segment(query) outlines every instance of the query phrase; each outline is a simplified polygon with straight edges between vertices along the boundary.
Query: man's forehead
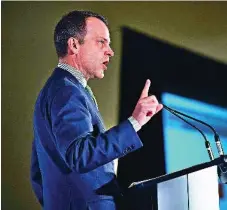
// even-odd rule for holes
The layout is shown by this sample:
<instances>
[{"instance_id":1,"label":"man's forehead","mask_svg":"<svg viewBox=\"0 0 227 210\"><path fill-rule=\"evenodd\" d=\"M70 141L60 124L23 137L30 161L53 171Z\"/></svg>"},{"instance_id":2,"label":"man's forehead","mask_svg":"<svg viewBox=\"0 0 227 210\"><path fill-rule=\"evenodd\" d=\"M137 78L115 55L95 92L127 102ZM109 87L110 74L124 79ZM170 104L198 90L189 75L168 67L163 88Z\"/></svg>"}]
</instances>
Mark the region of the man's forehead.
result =
<instances>
[{"instance_id":1,"label":"man's forehead","mask_svg":"<svg viewBox=\"0 0 227 210\"><path fill-rule=\"evenodd\" d=\"M86 19L86 24L87 34L89 34L90 33L95 35L106 40L106 41L110 42L110 36L108 27L106 26L104 22L97 18L93 17L90 17Z\"/></svg>"}]
</instances>

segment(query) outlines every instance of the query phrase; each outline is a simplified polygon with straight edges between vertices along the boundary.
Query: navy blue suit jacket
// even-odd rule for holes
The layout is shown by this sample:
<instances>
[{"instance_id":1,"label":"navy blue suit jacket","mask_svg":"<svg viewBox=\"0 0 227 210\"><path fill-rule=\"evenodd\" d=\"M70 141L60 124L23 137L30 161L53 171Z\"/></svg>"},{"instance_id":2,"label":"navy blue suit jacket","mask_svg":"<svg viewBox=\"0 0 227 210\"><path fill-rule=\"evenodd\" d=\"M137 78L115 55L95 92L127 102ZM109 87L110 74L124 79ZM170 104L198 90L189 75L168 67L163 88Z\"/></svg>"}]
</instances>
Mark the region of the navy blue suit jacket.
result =
<instances>
[{"instance_id":1,"label":"navy blue suit jacket","mask_svg":"<svg viewBox=\"0 0 227 210\"><path fill-rule=\"evenodd\" d=\"M121 157L141 147L142 144L137 134L129 121L127 120L112 128L106 131L100 114L92 98L75 77L68 72L60 68L56 68L41 91L36 101L34 113L34 138L32 146L31 177L32 186L37 198L45 210L73 210L96 209L91 207L93 203L107 200L106 207L97 207L97 209L115 209L111 205L108 207L107 203L112 200L114 195L118 190L113 164L113 160Z\"/></svg>"}]
</instances>

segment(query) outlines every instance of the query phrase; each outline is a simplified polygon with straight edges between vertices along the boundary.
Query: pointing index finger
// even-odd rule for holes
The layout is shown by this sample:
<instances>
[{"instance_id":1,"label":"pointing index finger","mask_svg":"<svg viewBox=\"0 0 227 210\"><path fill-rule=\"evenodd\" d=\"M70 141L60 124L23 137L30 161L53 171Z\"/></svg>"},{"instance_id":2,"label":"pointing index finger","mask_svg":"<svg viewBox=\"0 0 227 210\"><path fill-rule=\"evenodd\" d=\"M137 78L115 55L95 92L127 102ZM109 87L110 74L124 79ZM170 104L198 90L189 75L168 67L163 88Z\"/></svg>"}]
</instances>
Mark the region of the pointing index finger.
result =
<instances>
[{"instance_id":1,"label":"pointing index finger","mask_svg":"<svg viewBox=\"0 0 227 210\"><path fill-rule=\"evenodd\" d=\"M149 96L148 95L148 94L151 82L149 79L147 79L143 90L142 91L140 98L141 99Z\"/></svg>"}]
</instances>

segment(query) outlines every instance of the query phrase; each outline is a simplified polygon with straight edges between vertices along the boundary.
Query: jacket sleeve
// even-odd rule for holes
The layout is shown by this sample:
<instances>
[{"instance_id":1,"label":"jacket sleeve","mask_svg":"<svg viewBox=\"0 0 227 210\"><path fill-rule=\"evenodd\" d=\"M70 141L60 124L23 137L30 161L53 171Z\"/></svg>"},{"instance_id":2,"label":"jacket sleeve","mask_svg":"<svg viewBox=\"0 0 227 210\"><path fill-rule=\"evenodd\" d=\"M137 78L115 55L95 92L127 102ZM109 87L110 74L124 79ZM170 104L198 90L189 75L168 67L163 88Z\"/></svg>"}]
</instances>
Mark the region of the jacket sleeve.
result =
<instances>
[{"instance_id":1,"label":"jacket sleeve","mask_svg":"<svg viewBox=\"0 0 227 210\"><path fill-rule=\"evenodd\" d=\"M85 98L78 90L74 90L74 87L70 87L70 86L58 91L51 104L51 119L52 129L55 139L58 151L70 169L78 171L80 173L85 173L109 162L115 159L123 156L130 152L142 147L142 143L129 120L125 121L103 133L100 133L96 136L92 135L93 131L92 119L87 106Z\"/></svg>"},{"instance_id":2,"label":"jacket sleeve","mask_svg":"<svg viewBox=\"0 0 227 210\"><path fill-rule=\"evenodd\" d=\"M43 196L42 179L41 174L39 166L37 154L34 140L33 142L32 145L32 149L31 166L31 174L30 172L32 187L34 192L38 200L43 207Z\"/></svg>"}]
</instances>

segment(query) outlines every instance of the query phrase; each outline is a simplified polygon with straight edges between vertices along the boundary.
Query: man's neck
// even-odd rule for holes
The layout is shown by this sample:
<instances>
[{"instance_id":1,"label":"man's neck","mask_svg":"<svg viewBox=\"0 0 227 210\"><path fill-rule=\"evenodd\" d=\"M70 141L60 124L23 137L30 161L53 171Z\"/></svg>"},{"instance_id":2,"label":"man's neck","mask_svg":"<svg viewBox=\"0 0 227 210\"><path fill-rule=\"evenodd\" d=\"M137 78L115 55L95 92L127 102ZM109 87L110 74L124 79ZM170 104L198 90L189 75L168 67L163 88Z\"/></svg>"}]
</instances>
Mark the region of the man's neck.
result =
<instances>
[{"instance_id":1,"label":"man's neck","mask_svg":"<svg viewBox=\"0 0 227 210\"><path fill-rule=\"evenodd\" d=\"M78 64L71 59L66 56L67 57L62 58L59 58L59 63L63 63L68 65L72 67L78 71L80 71L83 75L84 77L88 82L89 78L89 77L86 73L86 72L81 69Z\"/></svg>"}]
</instances>

